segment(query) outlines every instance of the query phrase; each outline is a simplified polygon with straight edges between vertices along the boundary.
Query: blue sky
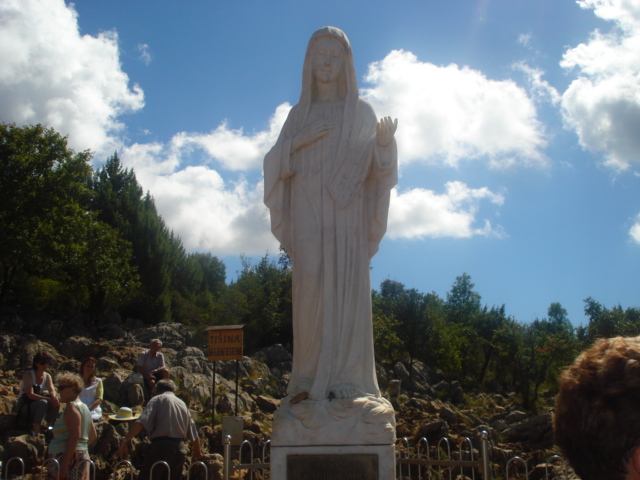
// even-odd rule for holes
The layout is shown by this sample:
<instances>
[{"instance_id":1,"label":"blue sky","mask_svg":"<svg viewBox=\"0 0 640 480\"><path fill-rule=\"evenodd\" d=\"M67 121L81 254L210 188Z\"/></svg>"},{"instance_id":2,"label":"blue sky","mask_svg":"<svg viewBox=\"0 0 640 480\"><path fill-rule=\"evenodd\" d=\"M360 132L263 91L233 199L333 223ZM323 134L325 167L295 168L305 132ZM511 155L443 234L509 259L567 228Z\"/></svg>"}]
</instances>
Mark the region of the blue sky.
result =
<instances>
[{"instance_id":1,"label":"blue sky","mask_svg":"<svg viewBox=\"0 0 640 480\"><path fill-rule=\"evenodd\" d=\"M287 112L299 97L303 56L309 36L320 26L333 25L343 29L351 40L361 92L379 114L398 117L400 179L392 198L388 233L372 263L372 286L389 277L415 289L445 296L457 276L468 272L487 306L506 304L506 313L523 322L544 317L551 302L561 302L574 324L584 323L583 300L590 296L607 306L640 307L638 274L640 257L640 0L503 0L363 2L257 1L202 2L82 0L73 4L59 0L1 0L0 15L0 120L20 124L43 123L69 135L69 144L76 150L92 149L97 167L116 150L154 197L160 213L190 251L208 251L225 261L230 279L240 267L240 253L256 258L279 249L268 228L268 213L262 202L262 159L276 139Z\"/></svg>"}]
</instances>

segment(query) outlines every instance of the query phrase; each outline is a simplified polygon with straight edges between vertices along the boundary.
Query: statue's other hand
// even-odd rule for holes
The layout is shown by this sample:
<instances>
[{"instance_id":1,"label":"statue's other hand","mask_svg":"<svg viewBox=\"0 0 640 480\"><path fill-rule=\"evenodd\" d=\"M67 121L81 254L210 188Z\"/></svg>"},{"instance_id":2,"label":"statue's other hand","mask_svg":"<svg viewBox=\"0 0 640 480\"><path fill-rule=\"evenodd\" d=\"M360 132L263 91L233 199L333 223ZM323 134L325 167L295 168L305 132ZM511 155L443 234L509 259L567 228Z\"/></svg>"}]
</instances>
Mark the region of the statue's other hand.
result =
<instances>
[{"instance_id":1,"label":"statue's other hand","mask_svg":"<svg viewBox=\"0 0 640 480\"><path fill-rule=\"evenodd\" d=\"M292 149L294 152L309 146L316 142L329 133L333 128L333 124L319 121L306 126L301 132L294 136L292 145Z\"/></svg>"},{"instance_id":2,"label":"statue's other hand","mask_svg":"<svg viewBox=\"0 0 640 480\"><path fill-rule=\"evenodd\" d=\"M384 117L378 122L376 130L377 142L379 145L384 147L389 145L393 139L395 132L397 129L398 119L393 120L388 116Z\"/></svg>"}]
</instances>

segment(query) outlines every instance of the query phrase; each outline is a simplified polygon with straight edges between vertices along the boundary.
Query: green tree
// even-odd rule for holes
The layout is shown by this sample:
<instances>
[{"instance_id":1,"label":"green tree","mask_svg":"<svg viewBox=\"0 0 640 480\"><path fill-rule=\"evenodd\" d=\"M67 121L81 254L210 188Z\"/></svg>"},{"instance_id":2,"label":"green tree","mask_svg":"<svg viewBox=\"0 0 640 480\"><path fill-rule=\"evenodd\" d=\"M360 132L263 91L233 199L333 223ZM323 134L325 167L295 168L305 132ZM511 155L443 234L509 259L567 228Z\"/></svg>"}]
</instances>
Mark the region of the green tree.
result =
<instances>
[{"instance_id":1,"label":"green tree","mask_svg":"<svg viewBox=\"0 0 640 480\"><path fill-rule=\"evenodd\" d=\"M64 231L83 221L91 194L88 185L91 173L89 162L91 156L88 151L77 153L68 148L66 138L56 132L41 125L18 127L12 124L0 124L0 224L2 231L0 238L0 264L2 268L2 278L0 286L0 304L2 304L17 271L22 270L28 274L51 275L59 266L58 259L64 254L60 251L68 247L69 239L65 237Z\"/></svg>"},{"instance_id":2,"label":"green tree","mask_svg":"<svg viewBox=\"0 0 640 480\"><path fill-rule=\"evenodd\" d=\"M460 276L456 277L451 289L447 294L445 305L447 322L457 325L458 342L461 346L460 350L462 369L460 374L464 377L470 375L477 380L480 375L479 369L482 342L479 336L477 322L482 312L481 307L481 296L474 290L475 286L467 272Z\"/></svg>"},{"instance_id":3,"label":"green tree","mask_svg":"<svg viewBox=\"0 0 640 480\"><path fill-rule=\"evenodd\" d=\"M548 318L538 319L527 325L523 326L523 335L522 350L518 356L518 360L520 364L519 389L523 396L524 406L530 409L535 409L540 387L545 384L555 386L556 379L561 370L567 366L575 357L578 349L578 344L574 329L568 319L566 310L558 303L552 303L548 309Z\"/></svg>"},{"instance_id":4,"label":"green tree","mask_svg":"<svg viewBox=\"0 0 640 480\"><path fill-rule=\"evenodd\" d=\"M425 358L430 328L429 323L429 297L424 295L415 289L406 289L402 283L386 279L381 283L379 295L375 294L373 299L374 309L378 315L385 315L394 321L397 326L397 337L401 340L405 353L409 358L409 371L411 375L413 361Z\"/></svg>"},{"instance_id":5,"label":"green tree","mask_svg":"<svg viewBox=\"0 0 640 480\"><path fill-rule=\"evenodd\" d=\"M376 353L376 357L381 361L395 363L401 355L403 351L403 343L396 333L401 323L393 317L380 312L373 312L373 329L374 349Z\"/></svg>"},{"instance_id":6,"label":"green tree","mask_svg":"<svg viewBox=\"0 0 640 480\"><path fill-rule=\"evenodd\" d=\"M578 335L585 348L599 338L610 338L616 336L635 336L640 335L640 309L636 308L628 308L624 310L621 305L614 306L613 308L609 309L591 297L584 300L585 304L584 308L585 314L590 318L587 326L579 329Z\"/></svg>"},{"instance_id":7,"label":"green tree","mask_svg":"<svg viewBox=\"0 0 640 480\"><path fill-rule=\"evenodd\" d=\"M481 310L481 296L473 290L475 286L470 277L466 272L460 276L456 277L455 281L449 293L447 293L445 306L447 310L447 317L450 321L463 324L469 324L473 323L474 318Z\"/></svg>"},{"instance_id":8,"label":"green tree","mask_svg":"<svg viewBox=\"0 0 640 480\"><path fill-rule=\"evenodd\" d=\"M277 262L267 254L254 266L247 257L242 257L243 268L236 281L230 284L228 293L223 298L226 314L235 312L236 316L227 319L226 324L245 324L245 346L249 352L277 343L287 346L291 346L293 341L292 318L291 281L291 271L286 262L282 262L282 252L281 261Z\"/></svg>"},{"instance_id":9,"label":"green tree","mask_svg":"<svg viewBox=\"0 0 640 480\"><path fill-rule=\"evenodd\" d=\"M77 309L86 307L95 319L109 309L114 309L122 305L136 293L139 287L138 277L132 262L131 243L122 239L117 231L105 223L97 221L93 214L88 213L81 217L84 221L65 226L63 232L66 238L71 240L61 249L60 266L53 276L59 282L70 287L74 295Z\"/></svg>"},{"instance_id":10,"label":"green tree","mask_svg":"<svg viewBox=\"0 0 640 480\"><path fill-rule=\"evenodd\" d=\"M123 167L117 153L106 161L103 167L93 176L93 187L96 193L91 206L98 213L98 218L117 229L132 246L134 263L140 276L141 286L139 293L124 310L126 315L133 316L149 323L157 323L172 320L172 314L172 279L176 271L185 259L186 255L180 239L168 229L162 217L158 215L154 200L150 193L143 195L142 187L138 184L134 171Z\"/></svg>"}]
</instances>

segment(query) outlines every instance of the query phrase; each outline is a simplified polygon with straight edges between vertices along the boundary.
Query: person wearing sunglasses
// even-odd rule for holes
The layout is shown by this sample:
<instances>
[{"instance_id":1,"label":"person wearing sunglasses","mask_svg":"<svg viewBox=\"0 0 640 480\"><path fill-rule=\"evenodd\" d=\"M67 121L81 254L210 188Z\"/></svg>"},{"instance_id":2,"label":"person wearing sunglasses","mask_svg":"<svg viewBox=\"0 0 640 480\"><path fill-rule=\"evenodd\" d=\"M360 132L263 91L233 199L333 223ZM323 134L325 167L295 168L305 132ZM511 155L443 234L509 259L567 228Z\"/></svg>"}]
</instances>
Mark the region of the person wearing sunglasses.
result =
<instances>
[{"instance_id":1,"label":"person wearing sunglasses","mask_svg":"<svg viewBox=\"0 0 640 480\"><path fill-rule=\"evenodd\" d=\"M57 461L59 466L59 480L85 480L89 477L88 462L84 461L89 459L88 445L96 441L97 436L89 408L79 399L79 395L83 388L83 380L77 375L69 373L63 373L57 377L57 386L61 402L66 404L64 411L59 417L53 428L53 439L49 446L49 456ZM53 464L49 470L49 478L55 478L58 474L58 468Z\"/></svg>"}]
</instances>

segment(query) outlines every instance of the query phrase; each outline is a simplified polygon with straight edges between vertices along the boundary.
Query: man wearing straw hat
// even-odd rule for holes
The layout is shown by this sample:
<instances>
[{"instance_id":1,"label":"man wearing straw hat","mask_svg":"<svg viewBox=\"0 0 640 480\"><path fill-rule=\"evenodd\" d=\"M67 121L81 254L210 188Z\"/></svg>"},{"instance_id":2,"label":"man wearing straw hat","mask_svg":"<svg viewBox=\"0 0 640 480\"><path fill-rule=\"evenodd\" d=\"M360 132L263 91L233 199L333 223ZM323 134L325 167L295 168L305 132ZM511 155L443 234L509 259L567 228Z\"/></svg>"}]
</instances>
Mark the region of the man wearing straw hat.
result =
<instances>
[{"instance_id":1,"label":"man wearing straw hat","mask_svg":"<svg viewBox=\"0 0 640 480\"><path fill-rule=\"evenodd\" d=\"M185 438L192 442L194 460L202 456L196 427L185 403L175 395L176 387L175 383L169 379L158 381L154 391L156 395L150 400L140 416L133 424L128 433L121 443L119 451L122 459L127 458L129 454L128 444L136 435L145 430L151 440L151 447L142 464L138 480L150 480L151 467L158 461L166 461L171 469L171 480L180 480L184 463L186 458ZM154 470L157 474L154 478L166 479L164 466L158 466Z\"/></svg>"}]
</instances>

